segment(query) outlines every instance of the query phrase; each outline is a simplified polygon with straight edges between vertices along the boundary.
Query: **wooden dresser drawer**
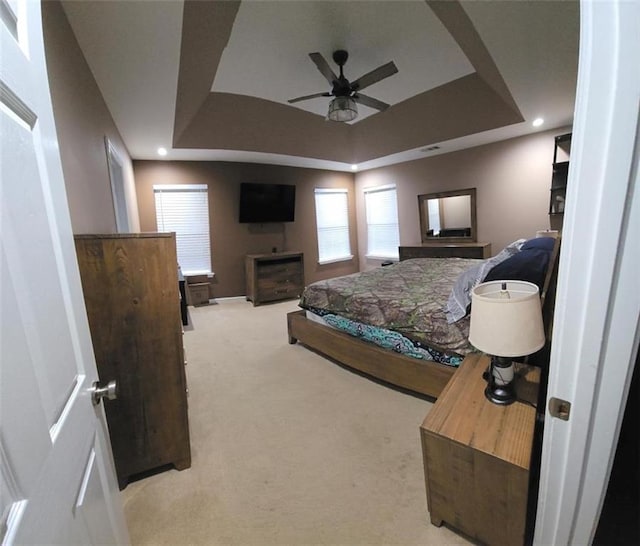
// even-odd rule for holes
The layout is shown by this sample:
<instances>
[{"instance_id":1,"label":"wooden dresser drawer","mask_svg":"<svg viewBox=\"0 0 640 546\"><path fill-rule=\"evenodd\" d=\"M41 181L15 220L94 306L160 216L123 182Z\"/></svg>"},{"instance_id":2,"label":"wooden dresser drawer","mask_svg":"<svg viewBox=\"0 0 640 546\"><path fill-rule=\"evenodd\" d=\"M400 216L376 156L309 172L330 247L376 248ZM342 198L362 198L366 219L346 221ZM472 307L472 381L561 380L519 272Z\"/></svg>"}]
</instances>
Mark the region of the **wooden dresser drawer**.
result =
<instances>
[{"instance_id":1,"label":"wooden dresser drawer","mask_svg":"<svg viewBox=\"0 0 640 546\"><path fill-rule=\"evenodd\" d=\"M276 276L258 279L258 287L261 292L267 290L275 289L290 286L302 287L303 285L302 274L289 275L281 273Z\"/></svg>"},{"instance_id":2,"label":"wooden dresser drawer","mask_svg":"<svg viewBox=\"0 0 640 546\"><path fill-rule=\"evenodd\" d=\"M399 247L399 255L400 261L416 258L423 258L427 255L424 253L422 248L418 247Z\"/></svg>"},{"instance_id":3,"label":"wooden dresser drawer","mask_svg":"<svg viewBox=\"0 0 640 546\"><path fill-rule=\"evenodd\" d=\"M260 301L271 301L283 299L298 298L302 291L302 287L299 285L290 284L288 285L274 286L260 290Z\"/></svg>"},{"instance_id":4,"label":"wooden dresser drawer","mask_svg":"<svg viewBox=\"0 0 640 546\"><path fill-rule=\"evenodd\" d=\"M258 278L276 278L289 277L293 275L302 275L302 264L299 262L292 262L269 263L259 263L257 266L257 270Z\"/></svg>"}]
</instances>

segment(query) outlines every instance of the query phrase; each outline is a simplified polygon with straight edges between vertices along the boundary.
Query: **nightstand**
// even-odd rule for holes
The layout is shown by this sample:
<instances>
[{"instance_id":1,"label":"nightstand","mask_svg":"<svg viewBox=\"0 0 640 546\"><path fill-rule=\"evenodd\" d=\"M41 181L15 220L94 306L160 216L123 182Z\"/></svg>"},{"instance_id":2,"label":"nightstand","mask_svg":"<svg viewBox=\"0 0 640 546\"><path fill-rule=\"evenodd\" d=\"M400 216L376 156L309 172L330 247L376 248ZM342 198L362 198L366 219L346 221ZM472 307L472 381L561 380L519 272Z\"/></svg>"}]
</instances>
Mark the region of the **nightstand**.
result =
<instances>
[{"instance_id":1,"label":"nightstand","mask_svg":"<svg viewBox=\"0 0 640 546\"><path fill-rule=\"evenodd\" d=\"M526 519L529 468L536 412L535 407L539 382L539 369L516 363L516 389L518 401L508 406L502 406L491 403L484 397L485 381L482 375L489 365L489 358L478 353L467 356L449 382L421 425L421 435L428 505L432 524L439 526L444 522L468 535L489 545L523 545Z\"/></svg>"}]
</instances>

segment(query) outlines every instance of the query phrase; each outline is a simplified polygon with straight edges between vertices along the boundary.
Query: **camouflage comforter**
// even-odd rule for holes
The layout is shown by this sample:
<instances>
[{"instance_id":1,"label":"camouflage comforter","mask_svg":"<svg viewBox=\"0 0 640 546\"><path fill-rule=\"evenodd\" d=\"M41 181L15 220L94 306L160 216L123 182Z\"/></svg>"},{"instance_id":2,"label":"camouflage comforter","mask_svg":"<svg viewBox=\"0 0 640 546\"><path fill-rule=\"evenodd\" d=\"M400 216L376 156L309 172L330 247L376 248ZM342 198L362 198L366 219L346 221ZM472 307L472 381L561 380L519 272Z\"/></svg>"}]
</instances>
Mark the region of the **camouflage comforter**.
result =
<instances>
[{"instance_id":1,"label":"camouflage comforter","mask_svg":"<svg viewBox=\"0 0 640 546\"><path fill-rule=\"evenodd\" d=\"M453 285L459 274L479 262L473 259L453 258L423 258L408 260L369 271L316 282L306 287L300 302L300 306L322 316L327 315L337 315L364 324L382 328L400 333L419 347L431 347L439 351L463 355L471 351L468 341L469 317L448 325L444 308Z\"/></svg>"}]
</instances>

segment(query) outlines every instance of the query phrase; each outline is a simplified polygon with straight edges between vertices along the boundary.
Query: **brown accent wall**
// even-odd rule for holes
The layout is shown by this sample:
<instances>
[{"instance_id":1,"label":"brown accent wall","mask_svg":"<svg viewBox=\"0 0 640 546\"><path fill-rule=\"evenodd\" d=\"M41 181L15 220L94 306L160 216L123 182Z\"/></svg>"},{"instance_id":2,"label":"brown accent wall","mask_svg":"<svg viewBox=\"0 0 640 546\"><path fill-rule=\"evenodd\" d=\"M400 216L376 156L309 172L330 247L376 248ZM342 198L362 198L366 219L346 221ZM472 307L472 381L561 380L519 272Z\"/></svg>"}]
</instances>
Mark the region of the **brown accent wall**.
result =
<instances>
[{"instance_id":1,"label":"brown accent wall","mask_svg":"<svg viewBox=\"0 0 640 546\"><path fill-rule=\"evenodd\" d=\"M366 225L363 190L369 187L393 183L397 186L400 237L400 244L420 244L420 224L417 195L427 193L472 188L477 189L477 211L478 241L492 243L492 253L496 254L510 242L517 239L534 237L536 231L550 228L548 211L554 146L554 136L569 132L572 128L564 127L495 143L382 168L361 172L356 175L356 209L358 224L360 265L363 270L379 265L379 261L366 259Z\"/></svg>"},{"instance_id":2,"label":"brown accent wall","mask_svg":"<svg viewBox=\"0 0 640 546\"><path fill-rule=\"evenodd\" d=\"M105 136L110 139L123 163L128 216L131 231L139 231L139 225L131 159L77 42L60 2L51 0L42 3L43 30L48 73L58 140L72 224L73 233L111 233L116 231L116 224L105 144Z\"/></svg>"},{"instance_id":3,"label":"brown accent wall","mask_svg":"<svg viewBox=\"0 0 640 546\"><path fill-rule=\"evenodd\" d=\"M156 231L153 184L208 184L210 215L212 268L215 274L213 287L214 297L225 297L245 295L244 258L246 254L271 252L274 247L279 251L304 251L305 278L306 284L323 279L358 272L354 187L354 175L348 173L260 164L217 162L157 161L137 161L133 162L141 231ZM314 198L313 190L317 187L339 187L348 189L350 214L351 242L354 259L349 261L323 265L318 264ZM242 224L238 223L239 207L239 190L241 182L296 184L296 202L295 221L290 223L258 224Z\"/></svg>"}]
</instances>

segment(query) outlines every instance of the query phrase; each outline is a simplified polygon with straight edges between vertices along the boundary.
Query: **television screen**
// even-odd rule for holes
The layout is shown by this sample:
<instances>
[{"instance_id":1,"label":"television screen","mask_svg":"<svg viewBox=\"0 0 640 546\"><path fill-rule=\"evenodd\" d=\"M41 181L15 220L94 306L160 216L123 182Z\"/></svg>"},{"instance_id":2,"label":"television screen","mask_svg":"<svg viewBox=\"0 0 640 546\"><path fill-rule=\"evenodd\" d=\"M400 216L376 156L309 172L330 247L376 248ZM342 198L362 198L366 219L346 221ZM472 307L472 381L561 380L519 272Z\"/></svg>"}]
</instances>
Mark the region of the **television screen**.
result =
<instances>
[{"instance_id":1,"label":"television screen","mask_svg":"<svg viewBox=\"0 0 640 546\"><path fill-rule=\"evenodd\" d=\"M240 192L239 223L294 222L295 214L295 185L273 184L241 183Z\"/></svg>"}]
</instances>

